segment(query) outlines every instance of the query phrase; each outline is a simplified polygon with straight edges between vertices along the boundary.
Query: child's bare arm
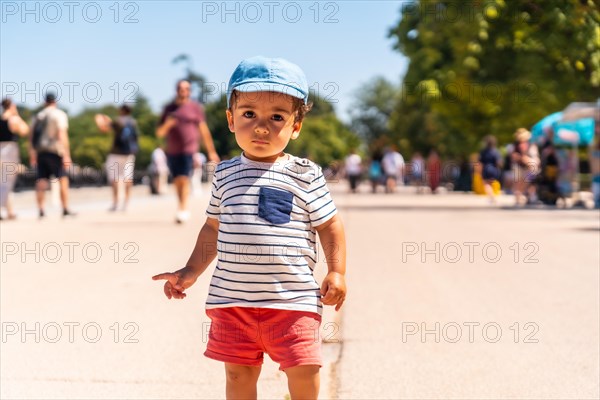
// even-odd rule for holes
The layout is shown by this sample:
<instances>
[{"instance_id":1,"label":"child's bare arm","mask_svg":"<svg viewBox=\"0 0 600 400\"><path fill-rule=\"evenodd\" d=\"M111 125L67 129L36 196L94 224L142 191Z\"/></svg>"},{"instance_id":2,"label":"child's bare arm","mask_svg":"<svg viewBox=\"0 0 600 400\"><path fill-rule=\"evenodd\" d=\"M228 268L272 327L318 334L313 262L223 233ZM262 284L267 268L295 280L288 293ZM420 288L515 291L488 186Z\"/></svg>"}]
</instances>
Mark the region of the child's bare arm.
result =
<instances>
[{"instance_id":1,"label":"child's bare arm","mask_svg":"<svg viewBox=\"0 0 600 400\"><path fill-rule=\"evenodd\" d=\"M195 247L185 267L177 271L173 272L164 273L153 276L152 280L166 280L164 287L165 294L169 299L174 298L181 299L186 297L185 290L194 284L198 277L205 271L217 254L217 249L216 247L219 224L218 220L213 218L207 218L205 223L199 233Z\"/></svg>"},{"instance_id":2,"label":"child's bare arm","mask_svg":"<svg viewBox=\"0 0 600 400\"><path fill-rule=\"evenodd\" d=\"M345 234L342 222L337 214L327 222L316 228L322 247L323 247L329 272L323 281L321 288L322 302L327 305L335 305L338 312L345 300L346 292L345 274L346 270L346 247Z\"/></svg>"}]
</instances>

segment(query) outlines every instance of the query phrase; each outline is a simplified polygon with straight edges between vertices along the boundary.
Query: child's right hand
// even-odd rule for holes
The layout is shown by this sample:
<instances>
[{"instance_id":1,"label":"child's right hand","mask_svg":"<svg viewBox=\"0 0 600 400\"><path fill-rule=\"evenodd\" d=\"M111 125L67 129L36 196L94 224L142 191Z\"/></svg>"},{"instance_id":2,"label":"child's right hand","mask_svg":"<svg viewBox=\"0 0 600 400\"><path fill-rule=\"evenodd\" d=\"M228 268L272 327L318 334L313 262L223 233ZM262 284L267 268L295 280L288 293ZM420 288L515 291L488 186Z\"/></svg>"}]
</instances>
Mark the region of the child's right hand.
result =
<instances>
[{"instance_id":1,"label":"child's right hand","mask_svg":"<svg viewBox=\"0 0 600 400\"><path fill-rule=\"evenodd\" d=\"M164 287L164 292L168 299L174 298L178 299L182 299L186 297L185 290L194 284L198 276L192 272L187 266L183 268L174 272L161 273L152 277L153 280L166 280Z\"/></svg>"}]
</instances>

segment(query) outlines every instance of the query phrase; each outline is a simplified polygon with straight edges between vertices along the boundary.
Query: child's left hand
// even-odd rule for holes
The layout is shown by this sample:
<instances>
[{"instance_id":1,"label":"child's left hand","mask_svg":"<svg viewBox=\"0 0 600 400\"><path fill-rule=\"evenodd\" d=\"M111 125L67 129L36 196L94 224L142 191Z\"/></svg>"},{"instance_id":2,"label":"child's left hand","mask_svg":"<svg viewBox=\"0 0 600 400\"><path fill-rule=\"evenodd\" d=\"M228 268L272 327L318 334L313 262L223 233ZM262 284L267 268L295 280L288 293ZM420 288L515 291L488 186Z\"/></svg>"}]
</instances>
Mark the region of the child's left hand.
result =
<instances>
[{"instance_id":1,"label":"child's left hand","mask_svg":"<svg viewBox=\"0 0 600 400\"><path fill-rule=\"evenodd\" d=\"M346 294L345 276L338 272L329 272L323 281L321 288L322 303L326 305L336 305L335 310L338 311L344 303Z\"/></svg>"}]
</instances>

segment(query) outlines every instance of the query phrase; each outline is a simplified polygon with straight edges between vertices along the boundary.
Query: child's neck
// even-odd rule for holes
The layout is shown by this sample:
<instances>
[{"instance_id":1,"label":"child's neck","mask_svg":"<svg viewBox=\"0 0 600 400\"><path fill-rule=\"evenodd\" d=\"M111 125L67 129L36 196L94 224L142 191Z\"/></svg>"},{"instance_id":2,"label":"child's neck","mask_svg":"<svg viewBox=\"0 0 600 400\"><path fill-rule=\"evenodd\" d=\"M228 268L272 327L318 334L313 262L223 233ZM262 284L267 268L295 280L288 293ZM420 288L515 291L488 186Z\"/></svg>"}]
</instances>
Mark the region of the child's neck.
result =
<instances>
[{"instance_id":1,"label":"child's neck","mask_svg":"<svg viewBox=\"0 0 600 400\"><path fill-rule=\"evenodd\" d=\"M247 153L243 150L243 155L247 160L257 162L274 164L282 161L286 161L290 159L290 155L284 152L281 152L281 153L276 159L272 161L259 159L254 159L254 157L249 157Z\"/></svg>"}]
</instances>

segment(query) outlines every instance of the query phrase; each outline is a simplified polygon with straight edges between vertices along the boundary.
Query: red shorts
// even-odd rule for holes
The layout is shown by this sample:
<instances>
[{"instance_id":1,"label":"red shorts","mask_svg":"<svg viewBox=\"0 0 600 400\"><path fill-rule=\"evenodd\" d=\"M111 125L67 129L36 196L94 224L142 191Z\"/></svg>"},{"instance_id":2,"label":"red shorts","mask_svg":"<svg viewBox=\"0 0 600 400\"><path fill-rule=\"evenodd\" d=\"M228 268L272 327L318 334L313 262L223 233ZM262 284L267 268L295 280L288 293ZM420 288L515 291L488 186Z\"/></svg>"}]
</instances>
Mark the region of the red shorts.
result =
<instances>
[{"instance_id":1,"label":"red shorts","mask_svg":"<svg viewBox=\"0 0 600 400\"><path fill-rule=\"evenodd\" d=\"M229 307L208 309L205 311L212 321L205 356L223 362L252 366L262 366L264 353L268 354L272 360L280 364L280 370L302 365L317 365L322 366L320 329L321 318L319 314L311 312L262 308Z\"/></svg>"}]
</instances>

